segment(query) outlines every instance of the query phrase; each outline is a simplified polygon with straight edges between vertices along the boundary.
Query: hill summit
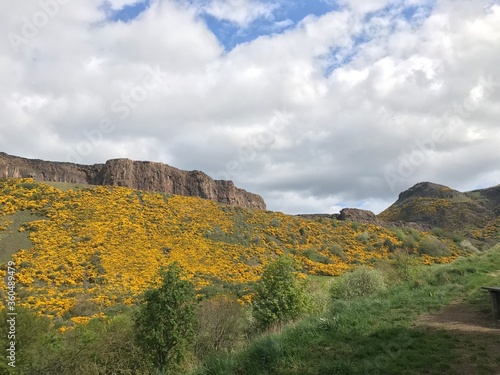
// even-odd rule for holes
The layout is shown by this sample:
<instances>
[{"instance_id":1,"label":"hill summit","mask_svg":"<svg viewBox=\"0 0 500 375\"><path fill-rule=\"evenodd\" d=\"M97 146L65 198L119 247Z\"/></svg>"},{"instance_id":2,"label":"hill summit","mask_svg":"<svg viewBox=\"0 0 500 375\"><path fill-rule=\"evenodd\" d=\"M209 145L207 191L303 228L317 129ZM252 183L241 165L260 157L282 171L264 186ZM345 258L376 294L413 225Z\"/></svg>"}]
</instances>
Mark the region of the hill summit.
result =
<instances>
[{"instance_id":1,"label":"hill summit","mask_svg":"<svg viewBox=\"0 0 500 375\"><path fill-rule=\"evenodd\" d=\"M226 180L214 180L206 174L200 171L185 171L162 163L146 161L134 161L127 159L112 159L103 164L83 165L65 162L44 161L13 156L0 152L0 178L32 178L37 181L62 182L81 184L118 186L147 191L152 191L185 196L194 196L215 201L219 203L248 208L266 209L265 203L261 196L236 187L232 181Z\"/></svg>"},{"instance_id":2,"label":"hill summit","mask_svg":"<svg viewBox=\"0 0 500 375\"><path fill-rule=\"evenodd\" d=\"M444 229L450 231L458 231L472 234L476 237L489 237L483 232L484 236L480 232L488 228L498 227L500 223L500 184L494 187L466 192L457 191L446 186L428 182L422 182L399 194L399 198L395 203L378 215L379 219L390 222L402 221L407 222L414 222Z\"/></svg>"}]
</instances>

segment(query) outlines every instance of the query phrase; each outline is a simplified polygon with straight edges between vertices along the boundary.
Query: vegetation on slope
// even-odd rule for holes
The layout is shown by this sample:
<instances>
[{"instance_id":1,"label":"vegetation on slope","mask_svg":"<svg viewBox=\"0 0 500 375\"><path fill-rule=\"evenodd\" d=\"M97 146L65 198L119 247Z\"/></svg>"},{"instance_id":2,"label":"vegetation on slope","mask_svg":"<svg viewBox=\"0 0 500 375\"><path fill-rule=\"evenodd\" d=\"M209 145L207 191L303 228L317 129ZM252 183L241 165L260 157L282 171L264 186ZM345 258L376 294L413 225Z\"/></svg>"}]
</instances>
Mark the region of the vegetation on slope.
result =
<instances>
[{"instance_id":1,"label":"vegetation on slope","mask_svg":"<svg viewBox=\"0 0 500 375\"><path fill-rule=\"evenodd\" d=\"M374 271L361 268L334 279L331 298L324 309L281 328L278 332L256 333L250 319L244 319L249 310L220 296L199 303L196 350L192 351L185 349L174 373L178 375L236 375L252 375L395 374L494 374L500 371L500 359L497 348L500 343L500 335L492 329L482 332L447 331L422 324L421 314L435 311L452 301L460 300L489 321L490 306L486 293L479 288L484 285L497 285L500 280L500 246L482 254L460 259L451 264L424 267L414 262L412 257L402 255L390 262L382 261ZM106 321L94 319L63 334L58 333L53 320L34 314L29 310L19 308L17 319L17 369L9 368L5 362L0 362L0 373L7 375L21 373L28 375L95 375L108 374L148 375L159 374L148 354L141 347L141 335L135 340L137 328L133 318L141 315L138 310L147 311L147 303L138 308L133 306ZM0 320L0 345L8 348L7 335L9 325L4 311ZM172 293L166 293L163 298L168 300ZM323 289L328 289L328 282Z\"/></svg>"},{"instance_id":2,"label":"vegetation on slope","mask_svg":"<svg viewBox=\"0 0 500 375\"><path fill-rule=\"evenodd\" d=\"M500 211L500 196L498 187L463 193L453 190L445 186L429 183L419 183L401 194L395 203L378 215L380 219L390 222L404 221L421 223L435 227L439 227L449 232L453 231L480 239L484 239L482 229L493 225Z\"/></svg>"},{"instance_id":3,"label":"vegetation on slope","mask_svg":"<svg viewBox=\"0 0 500 375\"><path fill-rule=\"evenodd\" d=\"M272 212L231 207L194 197L169 196L117 187L99 187L65 191L27 179L0 179L0 226L6 228L19 213L35 215L17 228L10 227L10 231L29 234L32 245L15 253L12 257L16 265L21 304L42 314L81 324L93 317L103 317L111 306L133 304L137 297L150 286L158 285L160 268L176 260L194 283L200 298L212 296L221 290L229 290L236 294L241 303L250 302L252 292L249 285L257 280L263 266L276 255L287 253L299 261L303 272L312 275L339 275L354 266L372 264L378 260L387 258L400 247L411 253L422 254L421 261L427 263L452 261L461 251L452 241L446 242L446 253L422 252L419 243L426 240L429 234L395 232L376 226L327 219L313 220ZM13 241L15 237L4 236L0 241L0 249L7 255L6 244Z\"/></svg>"},{"instance_id":4,"label":"vegetation on slope","mask_svg":"<svg viewBox=\"0 0 500 375\"><path fill-rule=\"evenodd\" d=\"M383 375L416 374L497 374L500 370L500 358L498 351L500 336L497 332L469 331L465 333L432 328L418 322L417 317L425 312L434 312L453 301L461 301L464 309L469 306L492 322L488 295L479 288L485 285L498 285L500 281L500 245L483 254L461 259L451 264L423 268L414 265L410 267L412 276L401 282L391 279L393 285L387 288L380 286L380 274L389 279L391 272L375 273L368 277L365 269L359 269L338 278L332 287L333 297L325 314L311 316L279 333L268 333L254 340L242 350L212 357L197 371L195 375L223 374L254 375L312 375L379 374Z\"/></svg>"}]
</instances>

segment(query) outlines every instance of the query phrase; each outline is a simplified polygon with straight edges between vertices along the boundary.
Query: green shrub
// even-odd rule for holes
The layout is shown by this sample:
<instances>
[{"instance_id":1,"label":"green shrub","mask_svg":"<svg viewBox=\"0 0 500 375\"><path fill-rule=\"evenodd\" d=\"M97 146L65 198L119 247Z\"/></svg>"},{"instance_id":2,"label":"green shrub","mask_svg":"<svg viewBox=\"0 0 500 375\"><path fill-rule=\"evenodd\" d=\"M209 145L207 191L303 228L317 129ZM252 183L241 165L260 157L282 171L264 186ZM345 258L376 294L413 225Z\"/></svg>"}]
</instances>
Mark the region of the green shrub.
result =
<instances>
[{"instance_id":1,"label":"green shrub","mask_svg":"<svg viewBox=\"0 0 500 375\"><path fill-rule=\"evenodd\" d=\"M174 372L185 358L195 341L197 320L195 308L195 292L193 284L186 279L183 269L175 262L160 271L162 278L162 283L159 288L147 290L144 294L144 301L140 306L134 318L134 326L136 343L143 351L145 357L148 357L157 369L159 373Z\"/></svg>"},{"instance_id":2,"label":"green shrub","mask_svg":"<svg viewBox=\"0 0 500 375\"><path fill-rule=\"evenodd\" d=\"M448 244L439 240L435 236L430 235L421 240L418 247L419 254L423 255L424 254L435 257L440 257L452 255Z\"/></svg>"},{"instance_id":3,"label":"green shrub","mask_svg":"<svg viewBox=\"0 0 500 375\"><path fill-rule=\"evenodd\" d=\"M243 340L243 333L245 332L247 321L244 309L237 301L236 297L232 297L223 295L219 295L211 299L204 300L198 305L197 312L199 325L195 350L198 358L204 358L210 354L215 352L227 350L237 347L239 343Z\"/></svg>"},{"instance_id":4,"label":"green shrub","mask_svg":"<svg viewBox=\"0 0 500 375\"><path fill-rule=\"evenodd\" d=\"M334 263L330 258L320 253L315 249L311 248L304 251L304 255L310 260L314 262L326 264L329 264Z\"/></svg>"},{"instance_id":5,"label":"green shrub","mask_svg":"<svg viewBox=\"0 0 500 375\"><path fill-rule=\"evenodd\" d=\"M280 228L281 226L281 221L279 219L275 218L273 218L270 223L272 227L276 228Z\"/></svg>"},{"instance_id":6,"label":"green shrub","mask_svg":"<svg viewBox=\"0 0 500 375\"><path fill-rule=\"evenodd\" d=\"M66 346L54 363L52 373L78 375L91 375L110 374L123 375L130 374L153 375L154 370L147 358L133 339L133 320L129 315L123 314L112 318L106 322L95 319L84 325L77 325L75 329L65 335Z\"/></svg>"},{"instance_id":7,"label":"green shrub","mask_svg":"<svg viewBox=\"0 0 500 375\"><path fill-rule=\"evenodd\" d=\"M417 242L413 236L409 235L405 237L402 244L402 248L408 251L414 250L417 246Z\"/></svg>"},{"instance_id":8,"label":"green shrub","mask_svg":"<svg viewBox=\"0 0 500 375\"><path fill-rule=\"evenodd\" d=\"M370 238L370 234L367 232L365 231L360 234L357 235L356 238L358 240L364 244L367 244Z\"/></svg>"},{"instance_id":9,"label":"green shrub","mask_svg":"<svg viewBox=\"0 0 500 375\"><path fill-rule=\"evenodd\" d=\"M394 232L399 241L404 242L406 239L406 235L402 229L396 229Z\"/></svg>"},{"instance_id":10,"label":"green shrub","mask_svg":"<svg viewBox=\"0 0 500 375\"><path fill-rule=\"evenodd\" d=\"M461 241L460 244L461 249L469 253L474 254L480 253L479 252L479 251L469 240L465 240L465 239Z\"/></svg>"},{"instance_id":11,"label":"green shrub","mask_svg":"<svg viewBox=\"0 0 500 375\"><path fill-rule=\"evenodd\" d=\"M346 261L347 260L347 256L344 251L344 248L339 244L334 244L328 248L328 252L332 255L339 257L342 261Z\"/></svg>"},{"instance_id":12,"label":"green shrub","mask_svg":"<svg viewBox=\"0 0 500 375\"><path fill-rule=\"evenodd\" d=\"M18 184L18 187L28 190L32 190L36 188L37 186L37 184L36 183L32 183L26 182L27 183L22 183Z\"/></svg>"},{"instance_id":13,"label":"green shrub","mask_svg":"<svg viewBox=\"0 0 500 375\"><path fill-rule=\"evenodd\" d=\"M4 353L0 365L0 374L11 374L44 375L50 372L43 370L49 367L52 360L56 355L57 348L60 343L59 336L57 336L52 323L49 318L37 316L33 311L17 306L16 309L17 316L7 315L7 309L0 310L0 343ZM7 364L11 361L6 357L11 354L6 351L10 346L10 342L14 340L9 336L10 332L10 326L9 319L15 319L15 369Z\"/></svg>"},{"instance_id":14,"label":"green shrub","mask_svg":"<svg viewBox=\"0 0 500 375\"><path fill-rule=\"evenodd\" d=\"M409 281L413 280L416 276L418 272L418 267L419 263L415 257L407 253L403 252L397 252L394 256L391 263L392 268L394 271L398 280L401 281Z\"/></svg>"},{"instance_id":15,"label":"green shrub","mask_svg":"<svg viewBox=\"0 0 500 375\"><path fill-rule=\"evenodd\" d=\"M310 308L310 299L306 292L306 285L303 279L301 280L298 273L299 265L296 260L288 256L281 256L275 261L268 264L264 267L263 273L255 288L255 297L253 301L253 315L260 329L269 328L274 325L280 325L297 318L304 314Z\"/></svg>"},{"instance_id":16,"label":"green shrub","mask_svg":"<svg viewBox=\"0 0 500 375\"><path fill-rule=\"evenodd\" d=\"M342 275L337 281L332 284L331 290L331 294L333 298L345 299L370 295L385 289L386 285L383 274L379 271L365 267L360 267L353 271Z\"/></svg>"},{"instance_id":17,"label":"green shrub","mask_svg":"<svg viewBox=\"0 0 500 375\"><path fill-rule=\"evenodd\" d=\"M432 234L436 236L437 237L444 237L445 235L445 231L442 229L438 227L434 227L432 230Z\"/></svg>"}]
</instances>

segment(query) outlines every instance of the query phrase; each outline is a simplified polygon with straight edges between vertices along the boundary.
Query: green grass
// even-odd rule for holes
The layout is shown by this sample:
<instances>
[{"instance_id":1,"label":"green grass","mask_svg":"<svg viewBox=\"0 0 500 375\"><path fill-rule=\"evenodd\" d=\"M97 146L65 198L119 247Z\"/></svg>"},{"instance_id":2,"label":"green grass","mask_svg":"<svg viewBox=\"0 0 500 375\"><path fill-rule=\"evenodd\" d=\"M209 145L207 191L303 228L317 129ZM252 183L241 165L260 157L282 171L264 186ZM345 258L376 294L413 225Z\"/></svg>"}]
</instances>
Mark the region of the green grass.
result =
<instances>
[{"instance_id":1,"label":"green grass","mask_svg":"<svg viewBox=\"0 0 500 375\"><path fill-rule=\"evenodd\" d=\"M11 215L1 216L0 219L0 223L7 221L12 222L4 231L0 231L0 264L9 261L14 253L22 249L31 249L32 243L28 237L29 231L19 232L19 229L23 223L44 219L44 217L32 213L28 211L19 211Z\"/></svg>"},{"instance_id":2,"label":"green grass","mask_svg":"<svg viewBox=\"0 0 500 375\"><path fill-rule=\"evenodd\" d=\"M42 183L46 185L48 185L58 189L62 191L65 191L74 190L74 191L83 189L88 188L95 188L96 186L97 185L82 184L59 182L43 181Z\"/></svg>"},{"instance_id":3,"label":"green grass","mask_svg":"<svg viewBox=\"0 0 500 375\"><path fill-rule=\"evenodd\" d=\"M500 277L492 272L500 270L500 245L488 252L477 256L458 260L452 264L422 268L411 282L402 283L370 297L361 297L348 300L337 299L330 304L328 311L320 316L311 316L290 327L279 334L266 334L252 342L243 350L212 358L198 371L197 375L221 374L262 375L385 374L463 374L461 366L468 362L473 363L475 373L494 374L500 363L500 355L485 360L485 352L500 343L500 336L477 333L467 335L416 324L416 319L420 314L434 312L453 301L462 300L480 310L488 309L489 301L486 294L479 287L486 285L500 285Z\"/></svg>"}]
</instances>

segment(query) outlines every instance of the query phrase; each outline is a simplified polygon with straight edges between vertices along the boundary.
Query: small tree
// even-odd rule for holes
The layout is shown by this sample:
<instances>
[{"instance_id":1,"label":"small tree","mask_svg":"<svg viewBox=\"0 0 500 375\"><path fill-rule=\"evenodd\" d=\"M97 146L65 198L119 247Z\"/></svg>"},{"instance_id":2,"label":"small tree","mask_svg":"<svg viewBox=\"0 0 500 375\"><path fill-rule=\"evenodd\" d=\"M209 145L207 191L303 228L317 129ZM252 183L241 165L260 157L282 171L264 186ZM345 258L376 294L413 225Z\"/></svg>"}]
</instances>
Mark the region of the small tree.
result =
<instances>
[{"instance_id":1,"label":"small tree","mask_svg":"<svg viewBox=\"0 0 500 375\"><path fill-rule=\"evenodd\" d=\"M211 299L205 300L199 304L198 308L199 328L196 346L196 353L199 358L203 358L214 352L218 351L227 350L236 347L243 337L246 326L246 318L244 309L237 301L236 297L225 295L219 295Z\"/></svg>"},{"instance_id":2,"label":"small tree","mask_svg":"<svg viewBox=\"0 0 500 375\"><path fill-rule=\"evenodd\" d=\"M260 328L268 328L273 325L286 323L286 322L299 317L307 311L309 304L309 299L306 292L306 283L299 277L298 270L298 265L297 261L288 256L282 256L276 260L266 265L261 278L257 283L255 290L255 297L253 301L253 314Z\"/></svg>"},{"instance_id":3,"label":"small tree","mask_svg":"<svg viewBox=\"0 0 500 375\"><path fill-rule=\"evenodd\" d=\"M177 263L173 263L161 272L162 284L159 288L146 291L144 297L144 304L140 306L135 318L135 332L137 343L151 359L153 363L161 374L172 372L180 363L189 349L193 345L195 338L196 319L195 302L195 292L192 283L185 279L181 268Z\"/></svg>"}]
</instances>

